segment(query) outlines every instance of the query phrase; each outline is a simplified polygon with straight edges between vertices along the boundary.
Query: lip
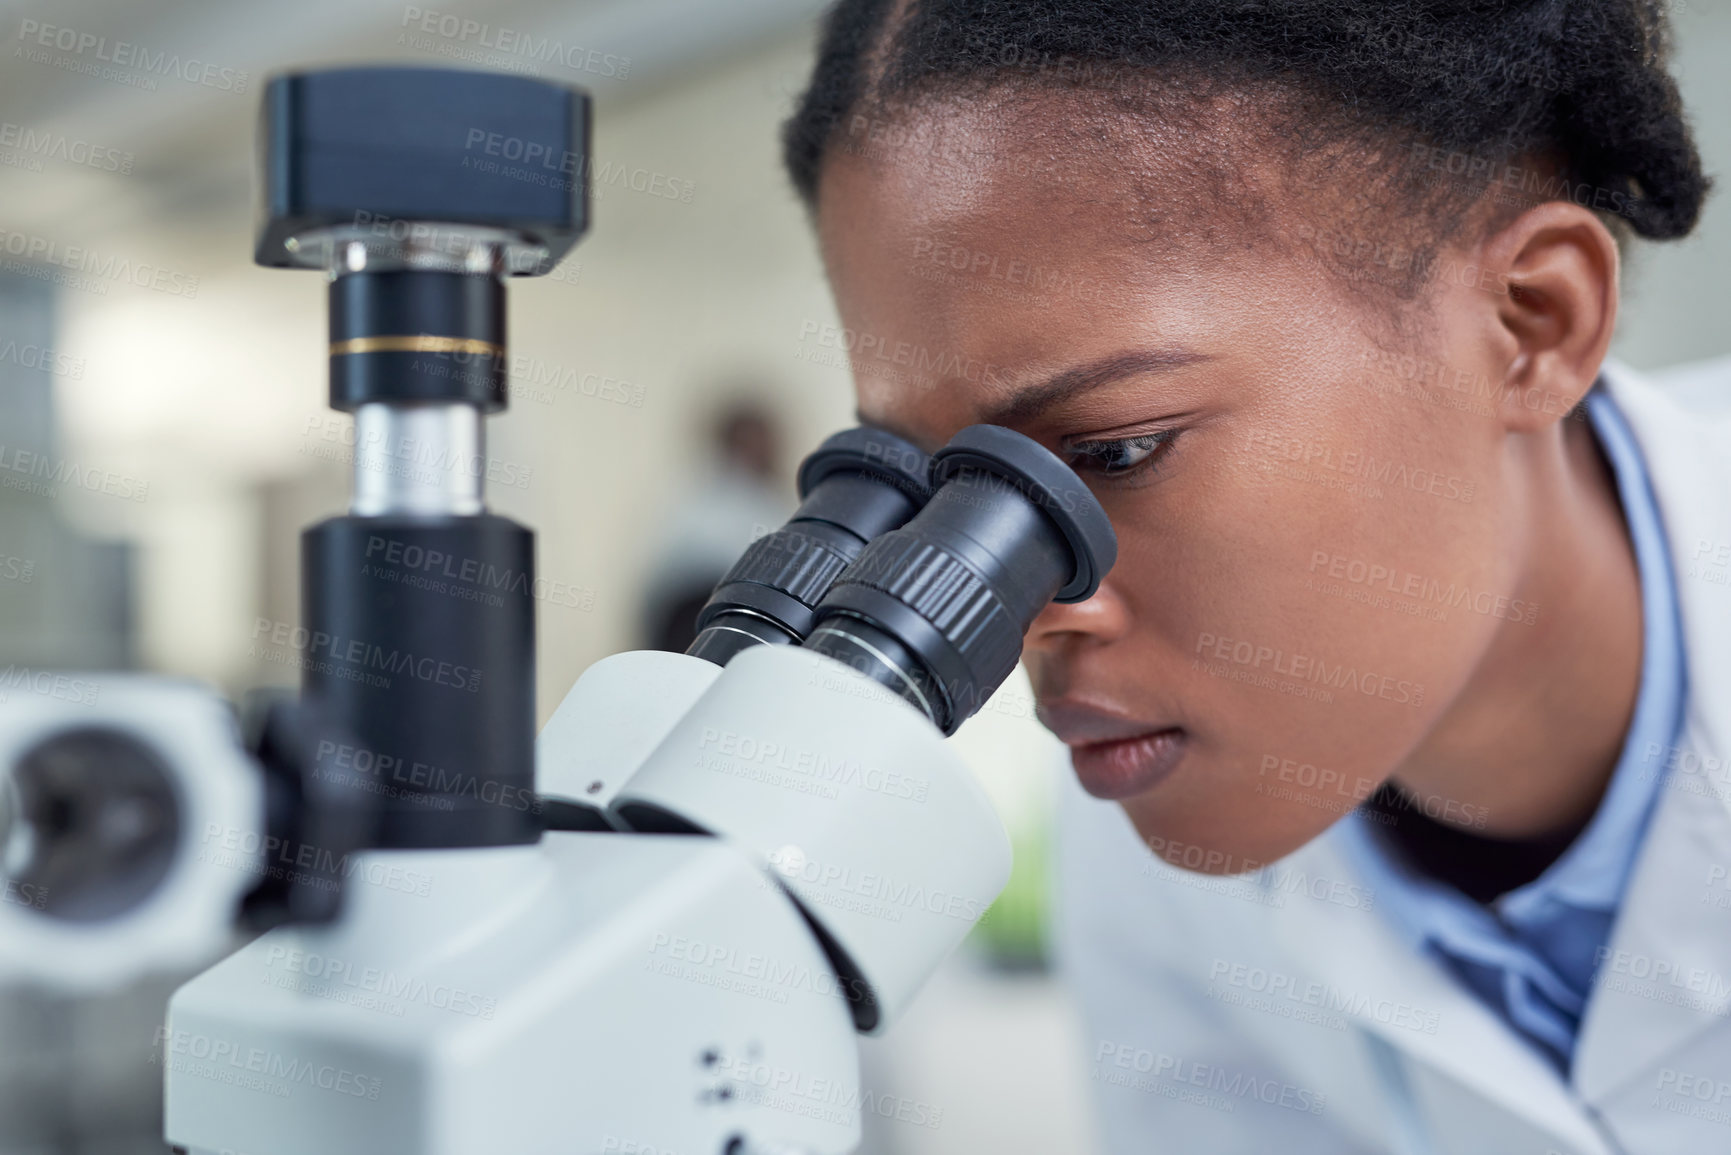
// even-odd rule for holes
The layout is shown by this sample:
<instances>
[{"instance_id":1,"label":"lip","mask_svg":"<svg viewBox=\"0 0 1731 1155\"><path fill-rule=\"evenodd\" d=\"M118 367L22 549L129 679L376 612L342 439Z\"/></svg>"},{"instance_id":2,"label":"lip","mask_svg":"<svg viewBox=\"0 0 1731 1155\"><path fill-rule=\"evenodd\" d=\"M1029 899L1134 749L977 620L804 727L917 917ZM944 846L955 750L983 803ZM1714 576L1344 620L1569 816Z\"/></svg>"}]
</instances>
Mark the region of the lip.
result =
<instances>
[{"instance_id":1,"label":"lip","mask_svg":"<svg viewBox=\"0 0 1731 1155\"><path fill-rule=\"evenodd\" d=\"M1072 765L1083 788L1093 796L1108 800L1121 800L1152 789L1176 770L1188 746L1188 735L1182 727L1153 725L1074 703L1043 704L1038 708L1041 719L1070 749Z\"/></svg>"}]
</instances>

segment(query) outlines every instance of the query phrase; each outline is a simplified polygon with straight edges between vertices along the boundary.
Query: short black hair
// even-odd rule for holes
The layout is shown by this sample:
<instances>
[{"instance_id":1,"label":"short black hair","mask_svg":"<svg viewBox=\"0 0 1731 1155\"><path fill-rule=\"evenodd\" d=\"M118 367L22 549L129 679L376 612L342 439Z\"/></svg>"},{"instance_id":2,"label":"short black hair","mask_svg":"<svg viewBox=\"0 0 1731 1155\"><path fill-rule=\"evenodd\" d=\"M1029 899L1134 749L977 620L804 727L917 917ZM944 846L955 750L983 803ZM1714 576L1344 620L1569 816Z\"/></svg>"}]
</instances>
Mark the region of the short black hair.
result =
<instances>
[{"instance_id":1,"label":"short black hair","mask_svg":"<svg viewBox=\"0 0 1731 1155\"><path fill-rule=\"evenodd\" d=\"M838 0L825 18L812 80L783 129L784 164L807 207L815 207L823 167L840 127L864 107L913 108L924 94L945 95L999 84L1080 89L1181 76L1226 78L1245 87L1293 90L1342 111L1341 124L1372 124L1402 143L1488 170L1519 162L1549 166L1548 199L1568 199L1612 212L1640 236L1663 240L1685 236L1695 227L1708 187L1669 66L1666 0L899 0Z\"/></svg>"}]
</instances>

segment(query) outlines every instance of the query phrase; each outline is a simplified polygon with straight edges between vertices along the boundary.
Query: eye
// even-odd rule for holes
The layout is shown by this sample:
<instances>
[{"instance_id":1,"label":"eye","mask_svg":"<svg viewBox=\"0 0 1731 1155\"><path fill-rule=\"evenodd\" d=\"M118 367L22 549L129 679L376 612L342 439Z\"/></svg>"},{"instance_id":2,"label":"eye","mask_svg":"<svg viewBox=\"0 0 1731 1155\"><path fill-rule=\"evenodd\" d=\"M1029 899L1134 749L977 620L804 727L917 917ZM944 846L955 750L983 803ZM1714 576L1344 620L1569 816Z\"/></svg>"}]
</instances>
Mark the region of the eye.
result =
<instances>
[{"instance_id":1,"label":"eye","mask_svg":"<svg viewBox=\"0 0 1731 1155\"><path fill-rule=\"evenodd\" d=\"M1164 430L1131 438L1074 442L1068 447L1069 463L1079 471L1089 471L1108 478L1120 478L1156 466L1163 450L1177 434L1178 430Z\"/></svg>"}]
</instances>

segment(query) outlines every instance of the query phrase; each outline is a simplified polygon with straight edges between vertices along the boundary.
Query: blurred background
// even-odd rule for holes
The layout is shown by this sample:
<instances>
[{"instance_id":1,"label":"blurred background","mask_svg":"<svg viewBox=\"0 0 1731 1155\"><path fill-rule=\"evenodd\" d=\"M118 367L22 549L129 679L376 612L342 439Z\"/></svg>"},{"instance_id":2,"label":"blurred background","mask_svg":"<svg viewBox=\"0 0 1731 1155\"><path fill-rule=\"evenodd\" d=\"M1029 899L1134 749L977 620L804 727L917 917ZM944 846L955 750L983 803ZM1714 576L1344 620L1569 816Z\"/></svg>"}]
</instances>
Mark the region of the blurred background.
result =
<instances>
[{"instance_id":1,"label":"blurred background","mask_svg":"<svg viewBox=\"0 0 1731 1155\"><path fill-rule=\"evenodd\" d=\"M236 695L259 684L293 684L293 653L268 641L276 623L297 621L297 537L302 525L342 510L349 490L350 421L327 409L323 280L252 266L253 140L259 90L268 74L289 67L384 61L511 70L587 88L594 95L597 189L590 235L553 276L511 286L512 407L489 425L493 508L538 530L540 574L571 592L540 605L538 710L543 721L587 664L617 649L678 642L698 599L744 545L791 510L793 465L822 436L852 422L849 372L809 228L780 168L776 132L802 85L812 53L817 0L304 0L278 5L217 0L55 0L0 9L0 694L32 669L124 666L200 678ZM867 1117L869 1153L1089 1151L1085 1054L1068 1008L1044 969L1046 827L1062 751L1034 722L1026 683L1018 677L957 739L1002 809L1018 848L1016 879L975 940L887 1038L867 1042L869 1085L926 1105L925 1126ZM77 1001L0 991L0 1155L158 1152L160 1073L150 1043L177 975L118 995ZM1731 206L1721 194L1691 242L1632 253L1618 354L1639 368L1658 369L1731 353L1723 270L1731 265ZM1731 168L1731 4L1675 2L1681 77L1710 172Z\"/></svg>"}]
</instances>

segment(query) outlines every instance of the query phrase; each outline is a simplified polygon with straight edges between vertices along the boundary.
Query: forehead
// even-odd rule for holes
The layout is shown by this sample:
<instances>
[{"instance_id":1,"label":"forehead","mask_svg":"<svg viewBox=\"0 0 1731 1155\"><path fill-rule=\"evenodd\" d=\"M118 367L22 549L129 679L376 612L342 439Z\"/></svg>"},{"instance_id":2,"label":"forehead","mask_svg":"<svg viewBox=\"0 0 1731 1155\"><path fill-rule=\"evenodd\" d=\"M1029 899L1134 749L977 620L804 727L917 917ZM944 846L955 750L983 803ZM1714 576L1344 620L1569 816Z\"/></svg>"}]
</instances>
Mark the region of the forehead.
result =
<instances>
[{"instance_id":1,"label":"forehead","mask_svg":"<svg viewBox=\"0 0 1731 1155\"><path fill-rule=\"evenodd\" d=\"M1135 347L1181 344L1209 322L1225 292L1245 275L1243 254L1184 224L1192 212L1221 215L1200 180L1184 178L1188 162L1171 149L1147 148L1133 157L1081 138L1075 125L981 104L955 108L921 120L856 118L827 163L819 199L819 236L845 329L841 336L853 363L862 416L925 441L940 441L1031 382L1075 364ZM1149 170L1164 152L1173 156L1160 174Z\"/></svg>"},{"instance_id":2,"label":"forehead","mask_svg":"<svg viewBox=\"0 0 1731 1155\"><path fill-rule=\"evenodd\" d=\"M1212 226L1229 221L1238 240L1281 194L1296 158L1284 155L1276 128L1286 107L1275 94L1256 99L1242 92L1188 93L1151 79L1142 87L1110 91L1003 85L968 92L934 93L892 105L867 103L844 119L827 146L818 199L820 221L836 195L832 178L839 171L868 169L878 181L878 194L894 200L902 211L922 209L937 214L1016 210L1048 217L1076 214L1136 241L1206 239Z\"/></svg>"}]
</instances>

